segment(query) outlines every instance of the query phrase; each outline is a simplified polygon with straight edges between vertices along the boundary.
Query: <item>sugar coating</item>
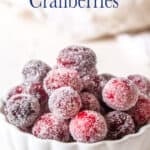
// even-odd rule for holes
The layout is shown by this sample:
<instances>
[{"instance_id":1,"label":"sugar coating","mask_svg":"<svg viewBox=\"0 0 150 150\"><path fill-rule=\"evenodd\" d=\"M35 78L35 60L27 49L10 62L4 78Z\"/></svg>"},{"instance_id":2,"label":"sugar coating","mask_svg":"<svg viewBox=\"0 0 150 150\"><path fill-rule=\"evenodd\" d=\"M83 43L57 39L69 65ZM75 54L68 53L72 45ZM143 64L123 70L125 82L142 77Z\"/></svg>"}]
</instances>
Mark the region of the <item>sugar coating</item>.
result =
<instances>
[{"instance_id":1,"label":"sugar coating","mask_svg":"<svg viewBox=\"0 0 150 150\"><path fill-rule=\"evenodd\" d=\"M48 94L50 95L52 91L61 87L69 86L78 91L79 93L82 89L82 82L79 75L77 71L70 69L62 68L58 68L60 69L55 69L51 70L47 76L44 80L44 87Z\"/></svg>"},{"instance_id":2,"label":"sugar coating","mask_svg":"<svg viewBox=\"0 0 150 150\"><path fill-rule=\"evenodd\" d=\"M68 122L57 118L51 113L47 113L43 115L35 122L35 123L32 129L32 134L37 137L43 139L50 139L66 142L70 141L69 140L69 124Z\"/></svg>"},{"instance_id":3,"label":"sugar coating","mask_svg":"<svg viewBox=\"0 0 150 150\"><path fill-rule=\"evenodd\" d=\"M99 85L99 91L100 89L99 93L100 91L100 95L102 95L102 91L107 82L113 78L115 78L115 76L111 74L105 73L104 74L100 74L98 75L99 77L99 82L100 80Z\"/></svg>"},{"instance_id":4,"label":"sugar coating","mask_svg":"<svg viewBox=\"0 0 150 150\"><path fill-rule=\"evenodd\" d=\"M79 142L91 143L96 142L103 140L106 136L107 132L107 127L106 122L103 116L99 113L94 111L86 110L87 111L83 111L77 114L76 117L71 120L70 125L70 132L72 136L74 139L75 140Z\"/></svg>"},{"instance_id":5,"label":"sugar coating","mask_svg":"<svg viewBox=\"0 0 150 150\"><path fill-rule=\"evenodd\" d=\"M100 105L98 99L92 94L88 92L82 92L81 94L80 92L80 96L82 101L82 110L87 110L100 111Z\"/></svg>"},{"instance_id":6,"label":"sugar coating","mask_svg":"<svg viewBox=\"0 0 150 150\"><path fill-rule=\"evenodd\" d=\"M109 113L106 116L106 120L108 127L108 133L107 138L110 139L119 139L129 134L135 133L135 125L133 120L131 116L128 114L124 112L118 111L113 111Z\"/></svg>"},{"instance_id":7,"label":"sugar coating","mask_svg":"<svg viewBox=\"0 0 150 150\"><path fill-rule=\"evenodd\" d=\"M39 100L40 106L41 110L40 108L41 113L48 112L48 105L47 107L48 103L48 97L49 99L48 95L44 89L43 84L42 82L34 82L36 83L31 83L28 87L28 93L31 95L35 97Z\"/></svg>"},{"instance_id":8,"label":"sugar coating","mask_svg":"<svg viewBox=\"0 0 150 150\"><path fill-rule=\"evenodd\" d=\"M18 85L14 87L9 90L6 96L6 100L10 99L11 97L15 95L20 94L26 93L26 88L24 84L19 84L21 85Z\"/></svg>"},{"instance_id":9,"label":"sugar coating","mask_svg":"<svg viewBox=\"0 0 150 150\"><path fill-rule=\"evenodd\" d=\"M81 99L77 91L76 91L70 87L61 87L63 88L56 89L51 95L49 99L49 108L52 113L59 118L64 119L69 119L75 116L79 111L82 105Z\"/></svg>"},{"instance_id":10,"label":"sugar coating","mask_svg":"<svg viewBox=\"0 0 150 150\"><path fill-rule=\"evenodd\" d=\"M7 101L9 99L13 96L19 94L28 94L35 97L39 100L41 111L41 113L49 111L48 110L47 104L48 102L48 95L44 89L43 84L43 82L32 82L34 83L30 82L32 83L24 83L20 85L13 87L8 93L6 97Z\"/></svg>"},{"instance_id":11,"label":"sugar coating","mask_svg":"<svg viewBox=\"0 0 150 150\"><path fill-rule=\"evenodd\" d=\"M91 69L90 68L94 67L96 64L96 55L92 49L86 47L80 46L70 46L68 47L67 47L60 51L60 52L57 58L57 63L59 67L63 67L73 69L78 71L80 75L81 76L82 76L86 75L87 71Z\"/></svg>"},{"instance_id":12,"label":"sugar coating","mask_svg":"<svg viewBox=\"0 0 150 150\"><path fill-rule=\"evenodd\" d=\"M40 60L29 60L31 61L27 62L23 68L22 72L23 76L25 82L35 82L42 81L50 70L51 70L51 67L49 66L45 63Z\"/></svg>"},{"instance_id":13,"label":"sugar coating","mask_svg":"<svg viewBox=\"0 0 150 150\"><path fill-rule=\"evenodd\" d=\"M137 75L129 75L128 78L129 79L135 83L139 90L141 94L143 94L150 97L150 83L149 79L144 76L136 74Z\"/></svg>"},{"instance_id":14,"label":"sugar coating","mask_svg":"<svg viewBox=\"0 0 150 150\"><path fill-rule=\"evenodd\" d=\"M32 96L25 94L19 94L14 96L12 96L7 102L6 100L5 111L6 117L9 122L14 125L21 128L25 128L31 126L34 122L37 117L38 117L40 110L40 105L38 99Z\"/></svg>"},{"instance_id":15,"label":"sugar coating","mask_svg":"<svg viewBox=\"0 0 150 150\"><path fill-rule=\"evenodd\" d=\"M148 123L148 122L150 119L150 98L146 97L140 96L138 100L138 101L135 106L128 111L129 114L131 115L138 126L141 126L147 123Z\"/></svg>"},{"instance_id":16,"label":"sugar coating","mask_svg":"<svg viewBox=\"0 0 150 150\"><path fill-rule=\"evenodd\" d=\"M97 76L96 72L93 71L93 73L91 72L85 76L83 78L82 76L83 87L83 91L86 91L92 93L97 97L99 96L99 83L100 81L98 75Z\"/></svg>"},{"instance_id":17,"label":"sugar coating","mask_svg":"<svg viewBox=\"0 0 150 150\"><path fill-rule=\"evenodd\" d=\"M107 82L113 78L115 78L115 76L111 74L107 73L102 73L104 74L100 74L98 75L99 79L99 86L98 91L99 89L98 94L99 99L98 97L101 107L101 112L102 114L106 114L109 113L107 112L114 111L104 103L102 95L102 91L105 86Z\"/></svg>"},{"instance_id":18,"label":"sugar coating","mask_svg":"<svg viewBox=\"0 0 150 150\"><path fill-rule=\"evenodd\" d=\"M131 80L124 78L114 78L109 81L108 82L105 86L102 93L103 99L104 102L111 108L117 110L125 111L131 108L135 105L138 100L138 96L139 96L138 90L136 86Z\"/></svg>"}]
</instances>

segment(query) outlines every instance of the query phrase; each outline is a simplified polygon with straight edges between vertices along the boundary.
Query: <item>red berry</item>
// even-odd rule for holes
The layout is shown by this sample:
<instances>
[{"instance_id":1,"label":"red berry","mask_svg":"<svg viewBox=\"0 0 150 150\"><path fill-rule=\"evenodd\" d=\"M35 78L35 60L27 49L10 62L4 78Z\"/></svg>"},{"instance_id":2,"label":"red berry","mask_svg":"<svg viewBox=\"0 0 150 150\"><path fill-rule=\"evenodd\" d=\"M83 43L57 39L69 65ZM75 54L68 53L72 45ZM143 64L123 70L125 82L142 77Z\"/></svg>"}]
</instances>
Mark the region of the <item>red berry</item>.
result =
<instances>
[{"instance_id":1,"label":"red berry","mask_svg":"<svg viewBox=\"0 0 150 150\"><path fill-rule=\"evenodd\" d=\"M97 97L98 97L99 93L99 78L96 73L90 74L92 73L85 75L87 76L82 77L83 85L83 91L85 91L89 92L93 94Z\"/></svg>"},{"instance_id":2,"label":"red berry","mask_svg":"<svg viewBox=\"0 0 150 150\"><path fill-rule=\"evenodd\" d=\"M7 101L6 100L5 111L6 117L10 123L18 127L23 128L29 127L33 124L35 120L38 116L40 111L40 106L38 101L39 100L34 97L29 95L23 94L20 94L13 96Z\"/></svg>"},{"instance_id":3,"label":"red berry","mask_svg":"<svg viewBox=\"0 0 150 150\"><path fill-rule=\"evenodd\" d=\"M89 48L81 46L71 46L67 47L60 51L60 52L57 59L57 63L59 67L63 67L71 69L73 69L79 72L80 76L82 76L86 75L87 71L91 69L89 68L93 68L96 64L96 55L93 50L92 50Z\"/></svg>"},{"instance_id":4,"label":"red berry","mask_svg":"<svg viewBox=\"0 0 150 150\"><path fill-rule=\"evenodd\" d=\"M16 86L9 90L9 92L7 94L6 98L7 100L11 98L13 96L18 94L22 94L26 92L26 89L24 85L22 84L17 86Z\"/></svg>"},{"instance_id":5,"label":"red berry","mask_svg":"<svg viewBox=\"0 0 150 150\"><path fill-rule=\"evenodd\" d=\"M104 88L108 81L112 79L113 78L115 78L115 76L111 74L105 73L104 74L100 74L98 75L99 79L98 94L100 104L102 107L101 108L101 112L102 114L106 114L111 111L114 110L112 109L105 104L103 100L102 93L103 88Z\"/></svg>"},{"instance_id":6,"label":"red berry","mask_svg":"<svg viewBox=\"0 0 150 150\"><path fill-rule=\"evenodd\" d=\"M24 67L22 72L25 82L35 82L42 81L45 77L47 74L51 69L47 64L39 60L30 60L30 61L26 63Z\"/></svg>"},{"instance_id":7,"label":"red berry","mask_svg":"<svg viewBox=\"0 0 150 150\"><path fill-rule=\"evenodd\" d=\"M66 121L56 118L53 114L49 113L46 113L48 114L45 114L38 119L35 123L32 129L32 134L37 137L43 139L50 139L66 142L70 141L69 140L69 123Z\"/></svg>"},{"instance_id":8,"label":"red berry","mask_svg":"<svg viewBox=\"0 0 150 150\"><path fill-rule=\"evenodd\" d=\"M49 108L52 113L59 118L64 119L69 119L73 117L78 113L80 109L82 104L81 101L79 94L74 90L70 87L64 87L60 88L54 91L51 95L49 99Z\"/></svg>"},{"instance_id":9,"label":"red berry","mask_svg":"<svg viewBox=\"0 0 150 150\"><path fill-rule=\"evenodd\" d=\"M118 111L115 111L111 112L106 115L106 119L108 127L108 139L119 139L129 134L135 133L135 125L133 120L131 116L126 113Z\"/></svg>"},{"instance_id":10,"label":"red berry","mask_svg":"<svg viewBox=\"0 0 150 150\"><path fill-rule=\"evenodd\" d=\"M100 96L102 96L102 91L105 86L107 82L113 78L115 78L115 76L107 73L103 73L105 74L100 74L99 77L99 91L100 89L99 93L100 91Z\"/></svg>"},{"instance_id":11,"label":"red berry","mask_svg":"<svg viewBox=\"0 0 150 150\"><path fill-rule=\"evenodd\" d=\"M70 132L72 136L76 141L81 142L87 142L91 143L96 142L103 140L106 136L107 132L107 126L104 118L101 114L94 111L83 111L76 115L76 117L71 120L70 125Z\"/></svg>"},{"instance_id":12,"label":"red berry","mask_svg":"<svg viewBox=\"0 0 150 150\"><path fill-rule=\"evenodd\" d=\"M43 83L41 82L35 82L37 83L32 83L29 85L28 92L30 95L34 96L38 99L41 106L41 112L47 112L48 110L47 104L48 106L47 102L48 104L48 96L43 87Z\"/></svg>"},{"instance_id":13,"label":"red berry","mask_svg":"<svg viewBox=\"0 0 150 150\"><path fill-rule=\"evenodd\" d=\"M138 88L141 94L143 94L147 96L150 96L150 83L149 79L148 79L145 77L141 75L129 75L128 78L129 79L134 82L134 85L135 83Z\"/></svg>"},{"instance_id":14,"label":"red berry","mask_svg":"<svg viewBox=\"0 0 150 150\"><path fill-rule=\"evenodd\" d=\"M133 107L136 103L139 95L138 90L134 83L128 79L122 78L114 78L109 81L108 82L105 86L102 93L103 97L103 101L110 107L113 109L117 110L121 110L124 111L129 109Z\"/></svg>"},{"instance_id":15,"label":"red berry","mask_svg":"<svg viewBox=\"0 0 150 150\"><path fill-rule=\"evenodd\" d=\"M98 100L93 94L86 92L82 92L80 95L82 102L82 110L87 110L100 111L100 105Z\"/></svg>"},{"instance_id":16,"label":"red berry","mask_svg":"<svg viewBox=\"0 0 150 150\"><path fill-rule=\"evenodd\" d=\"M138 101L134 107L129 110L129 113L133 118L137 125L141 126L142 125L146 124L150 119L150 98L145 97L141 96L143 97L139 97Z\"/></svg>"},{"instance_id":17,"label":"red berry","mask_svg":"<svg viewBox=\"0 0 150 150\"><path fill-rule=\"evenodd\" d=\"M61 87L69 86L78 91L79 92L81 91L82 87L82 82L77 71L69 69L61 68L59 69L57 69L51 70L47 76L44 81L44 87L48 94L50 95L52 91Z\"/></svg>"}]
</instances>

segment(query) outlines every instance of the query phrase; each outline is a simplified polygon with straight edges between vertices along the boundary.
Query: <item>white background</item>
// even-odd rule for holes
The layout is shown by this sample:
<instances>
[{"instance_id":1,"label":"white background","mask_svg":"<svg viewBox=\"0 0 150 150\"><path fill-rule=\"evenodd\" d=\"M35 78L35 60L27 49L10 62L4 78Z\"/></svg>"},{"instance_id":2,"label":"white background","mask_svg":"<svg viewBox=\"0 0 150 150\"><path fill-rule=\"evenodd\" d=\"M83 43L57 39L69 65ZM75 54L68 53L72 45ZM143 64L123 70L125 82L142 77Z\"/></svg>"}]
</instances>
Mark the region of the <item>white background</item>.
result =
<instances>
[{"instance_id":1,"label":"white background","mask_svg":"<svg viewBox=\"0 0 150 150\"><path fill-rule=\"evenodd\" d=\"M2 97L10 87L16 84L20 84L22 81L21 71L24 64L29 60L34 58L41 59L46 62L51 66L55 65L57 55L59 51L66 46L74 44L79 44L91 47L95 51L97 55L98 62L97 67L100 73L107 72L112 73L116 75L123 76L130 74L136 73L145 75L150 78L150 64L149 66L150 57L147 55L150 50L150 33L142 33L138 35L131 36L127 35L121 35L113 39L106 39L88 42L89 41L79 42L70 40L66 37L61 34L56 34L54 30L52 30L46 22L36 19L28 14L28 12L20 14L16 9L10 8L4 5L0 5L0 66L1 71L0 74L0 93Z\"/></svg>"}]
</instances>

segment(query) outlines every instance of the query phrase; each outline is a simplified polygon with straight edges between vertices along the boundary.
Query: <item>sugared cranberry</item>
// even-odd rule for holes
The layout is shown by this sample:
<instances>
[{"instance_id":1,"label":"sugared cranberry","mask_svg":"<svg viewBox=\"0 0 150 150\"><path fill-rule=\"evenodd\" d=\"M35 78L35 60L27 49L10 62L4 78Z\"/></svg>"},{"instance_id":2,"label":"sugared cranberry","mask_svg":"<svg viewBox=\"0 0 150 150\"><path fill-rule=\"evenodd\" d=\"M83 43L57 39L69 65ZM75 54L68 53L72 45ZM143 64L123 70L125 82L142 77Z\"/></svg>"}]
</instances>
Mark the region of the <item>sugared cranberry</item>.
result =
<instances>
[{"instance_id":1,"label":"sugared cranberry","mask_svg":"<svg viewBox=\"0 0 150 150\"><path fill-rule=\"evenodd\" d=\"M49 108L52 113L59 118L64 119L69 119L75 116L79 111L81 107L82 103L81 104L81 99L79 95L75 90L70 87L63 87L61 88L60 88L54 91L51 95L49 99Z\"/></svg>"},{"instance_id":2,"label":"sugared cranberry","mask_svg":"<svg viewBox=\"0 0 150 150\"><path fill-rule=\"evenodd\" d=\"M138 88L141 94L143 94L150 97L150 83L149 78L148 80L145 76L139 75L130 75L129 74L128 79L134 82L134 85L135 83Z\"/></svg>"},{"instance_id":3,"label":"sugared cranberry","mask_svg":"<svg viewBox=\"0 0 150 150\"><path fill-rule=\"evenodd\" d=\"M98 100L93 94L86 92L82 92L81 94L80 92L80 96L82 101L82 110L87 110L100 111L100 105Z\"/></svg>"},{"instance_id":4,"label":"sugared cranberry","mask_svg":"<svg viewBox=\"0 0 150 150\"><path fill-rule=\"evenodd\" d=\"M103 101L110 107L116 110L120 110L124 111L129 109L133 107L136 103L139 95L138 90L136 86L133 82L128 79L124 78L114 78L109 81L108 82L105 86L102 93L103 97Z\"/></svg>"},{"instance_id":5,"label":"sugared cranberry","mask_svg":"<svg viewBox=\"0 0 150 150\"><path fill-rule=\"evenodd\" d=\"M94 51L89 48L81 46L71 46L67 47L60 51L60 52L57 58L57 63L59 67L63 67L73 69L78 71L81 77L82 76L86 75L88 69L89 70L96 65L96 53L95 55Z\"/></svg>"},{"instance_id":6,"label":"sugared cranberry","mask_svg":"<svg viewBox=\"0 0 150 150\"><path fill-rule=\"evenodd\" d=\"M40 105L38 99L32 96L24 94L19 94L14 96L12 96L7 102L6 100L5 111L6 117L10 123L16 126L21 128L25 128L31 126L34 122L37 117L38 117L40 110Z\"/></svg>"},{"instance_id":7,"label":"sugared cranberry","mask_svg":"<svg viewBox=\"0 0 150 150\"><path fill-rule=\"evenodd\" d=\"M103 140L106 136L107 132L107 126L104 118L101 114L94 111L83 111L76 115L76 117L71 120L70 125L70 132L72 136L76 141L81 142L87 142L91 143L96 142Z\"/></svg>"},{"instance_id":8,"label":"sugared cranberry","mask_svg":"<svg viewBox=\"0 0 150 150\"><path fill-rule=\"evenodd\" d=\"M82 77L83 87L83 91L85 91L89 92L93 94L97 97L98 97L99 93L99 78L96 73L92 73L94 74L87 74L86 76Z\"/></svg>"},{"instance_id":9,"label":"sugared cranberry","mask_svg":"<svg viewBox=\"0 0 150 150\"><path fill-rule=\"evenodd\" d=\"M97 75L99 76L99 86L98 91L99 89L98 94L99 100L101 107L101 113L103 114L107 114L109 112L113 111L113 109L109 107L104 103L102 95L102 91L105 86L107 82L113 78L115 78L115 76L111 74L107 73L105 73Z\"/></svg>"},{"instance_id":10,"label":"sugared cranberry","mask_svg":"<svg viewBox=\"0 0 150 150\"><path fill-rule=\"evenodd\" d=\"M26 63L24 67L22 72L24 79L25 82L35 82L42 81L45 77L47 74L51 69L47 64L39 60L30 60L30 61Z\"/></svg>"},{"instance_id":11,"label":"sugared cranberry","mask_svg":"<svg viewBox=\"0 0 150 150\"><path fill-rule=\"evenodd\" d=\"M119 139L129 134L131 134L135 132L135 125L133 120L131 116L126 113L118 111L114 111L112 112L111 112L106 115L106 119L108 127L108 139Z\"/></svg>"},{"instance_id":12,"label":"sugared cranberry","mask_svg":"<svg viewBox=\"0 0 150 150\"><path fill-rule=\"evenodd\" d=\"M7 100L11 98L11 97L15 95L20 94L26 93L26 89L25 85L21 84L21 85L16 86L9 90L9 91L6 96L6 98Z\"/></svg>"},{"instance_id":13,"label":"sugared cranberry","mask_svg":"<svg viewBox=\"0 0 150 150\"><path fill-rule=\"evenodd\" d=\"M78 91L79 92L81 91L82 87L82 82L77 71L71 69L59 68L61 69L57 69L51 70L47 76L44 81L44 87L48 94L50 95L52 91L61 87L69 86Z\"/></svg>"},{"instance_id":14,"label":"sugared cranberry","mask_svg":"<svg viewBox=\"0 0 150 150\"><path fill-rule=\"evenodd\" d=\"M99 77L99 95L101 99L102 97L102 91L107 82L113 78L115 78L115 76L107 73L102 74L98 75Z\"/></svg>"},{"instance_id":15,"label":"sugared cranberry","mask_svg":"<svg viewBox=\"0 0 150 150\"><path fill-rule=\"evenodd\" d=\"M69 140L69 123L66 121L56 118L53 114L49 113L46 113L48 114L45 114L38 119L35 123L32 129L32 134L37 137L43 139L50 139L66 142L70 141Z\"/></svg>"},{"instance_id":16,"label":"sugared cranberry","mask_svg":"<svg viewBox=\"0 0 150 150\"><path fill-rule=\"evenodd\" d=\"M41 107L41 111L44 112L48 112L48 107L45 105L49 105L47 104L48 102L48 96L43 87L43 83L41 82L35 82L37 83L32 83L29 85L28 92L29 94L36 97L39 101Z\"/></svg>"},{"instance_id":17,"label":"sugared cranberry","mask_svg":"<svg viewBox=\"0 0 150 150\"><path fill-rule=\"evenodd\" d=\"M141 96L143 97L140 96L138 100L138 101L134 107L129 110L129 113L133 118L137 125L141 126L142 125L146 124L150 119L150 98L145 97Z\"/></svg>"}]
</instances>

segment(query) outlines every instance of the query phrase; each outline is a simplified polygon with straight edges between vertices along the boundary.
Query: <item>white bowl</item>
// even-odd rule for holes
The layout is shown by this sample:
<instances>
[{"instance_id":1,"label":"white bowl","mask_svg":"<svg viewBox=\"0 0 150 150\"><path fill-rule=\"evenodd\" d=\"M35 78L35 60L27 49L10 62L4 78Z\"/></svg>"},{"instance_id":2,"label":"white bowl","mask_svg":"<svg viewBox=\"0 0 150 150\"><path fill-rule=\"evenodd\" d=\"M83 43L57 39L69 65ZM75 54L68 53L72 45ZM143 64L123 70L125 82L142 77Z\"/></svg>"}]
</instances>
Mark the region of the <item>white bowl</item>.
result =
<instances>
[{"instance_id":1,"label":"white bowl","mask_svg":"<svg viewBox=\"0 0 150 150\"><path fill-rule=\"evenodd\" d=\"M79 143L76 142L72 143L64 143L52 140L45 140L39 139L30 134L26 133L23 132L19 130L14 126L10 124L5 120L5 116L1 113L0 114L0 134L1 148L5 150L150 150L150 144L149 140L150 136L150 125L147 125L141 129L138 133L126 136L120 140L112 141L103 141L96 143L91 144Z\"/></svg>"}]
</instances>

